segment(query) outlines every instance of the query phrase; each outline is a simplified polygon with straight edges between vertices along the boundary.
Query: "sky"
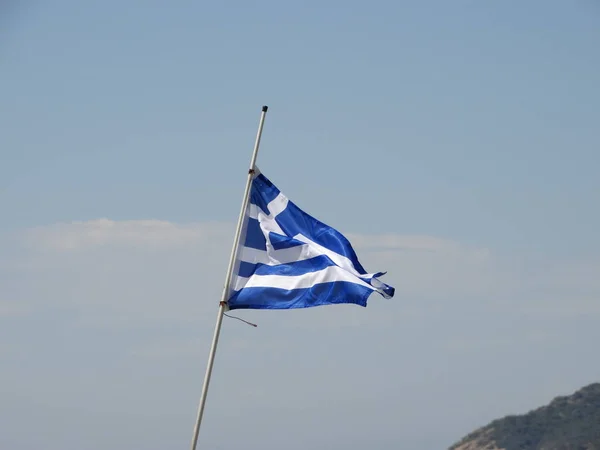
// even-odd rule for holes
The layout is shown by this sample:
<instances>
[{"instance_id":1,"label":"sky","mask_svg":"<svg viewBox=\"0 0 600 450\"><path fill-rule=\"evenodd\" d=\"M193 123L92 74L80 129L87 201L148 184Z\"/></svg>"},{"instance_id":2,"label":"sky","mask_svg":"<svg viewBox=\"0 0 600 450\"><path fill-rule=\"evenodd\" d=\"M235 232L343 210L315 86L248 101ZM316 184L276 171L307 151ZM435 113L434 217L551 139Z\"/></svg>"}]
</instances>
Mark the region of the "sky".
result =
<instances>
[{"instance_id":1,"label":"sky","mask_svg":"<svg viewBox=\"0 0 600 450\"><path fill-rule=\"evenodd\" d=\"M236 315L259 325L255 328L225 317L198 449L444 449L474 429L504 415L522 413L600 379L597 345L600 340L600 152L600 59L600 5L592 0L469 1L223 2L95 1L1 2L0 21L0 447L14 450L133 449L189 448L216 315L262 105L269 105L258 161L259 168L298 206L348 236L368 272L388 271L382 280L397 288L393 300L372 295L367 306L339 305L289 311L242 311Z\"/></svg>"}]
</instances>

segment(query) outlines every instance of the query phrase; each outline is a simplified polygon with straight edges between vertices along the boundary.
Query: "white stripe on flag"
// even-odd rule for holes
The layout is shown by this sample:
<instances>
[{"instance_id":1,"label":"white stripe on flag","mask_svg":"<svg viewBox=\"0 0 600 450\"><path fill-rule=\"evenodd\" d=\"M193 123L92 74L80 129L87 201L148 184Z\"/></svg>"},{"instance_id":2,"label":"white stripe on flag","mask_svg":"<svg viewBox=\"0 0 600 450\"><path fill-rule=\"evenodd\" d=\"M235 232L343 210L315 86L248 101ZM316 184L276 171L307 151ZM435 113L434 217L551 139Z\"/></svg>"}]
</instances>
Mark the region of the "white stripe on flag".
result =
<instances>
[{"instance_id":1,"label":"white stripe on flag","mask_svg":"<svg viewBox=\"0 0 600 450\"><path fill-rule=\"evenodd\" d=\"M349 258L332 251L309 239L301 234L292 237L297 240L306 243L304 245L278 250L265 251L247 247L243 247L240 255L240 259L246 262L255 264L260 263L270 265L284 264L309 259L321 255L326 255L337 265L357 276L365 278L371 278L374 274L360 274L354 267Z\"/></svg>"},{"instance_id":2,"label":"white stripe on flag","mask_svg":"<svg viewBox=\"0 0 600 450\"><path fill-rule=\"evenodd\" d=\"M258 287L263 287L276 288L288 290L308 288L316 284L340 281L345 281L364 286L372 290L376 290L374 287L337 266L330 266L324 269L295 276L275 275L254 275L249 278L238 277L236 281L235 290L237 291L243 288Z\"/></svg>"},{"instance_id":3,"label":"white stripe on flag","mask_svg":"<svg viewBox=\"0 0 600 450\"><path fill-rule=\"evenodd\" d=\"M254 264L264 264L272 266L305 260L315 256L314 254L309 254L311 248L307 245L303 245L294 247L277 250L266 251L248 247L242 247L240 258L242 261Z\"/></svg>"},{"instance_id":4,"label":"white stripe on flag","mask_svg":"<svg viewBox=\"0 0 600 450\"><path fill-rule=\"evenodd\" d=\"M267 207L270 213L268 217L275 217L286 209L288 204L288 199L284 195L280 193L275 199L268 203ZM259 213L267 216L256 204L251 203L249 206L249 216L254 219L258 219Z\"/></svg>"}]
</instances>

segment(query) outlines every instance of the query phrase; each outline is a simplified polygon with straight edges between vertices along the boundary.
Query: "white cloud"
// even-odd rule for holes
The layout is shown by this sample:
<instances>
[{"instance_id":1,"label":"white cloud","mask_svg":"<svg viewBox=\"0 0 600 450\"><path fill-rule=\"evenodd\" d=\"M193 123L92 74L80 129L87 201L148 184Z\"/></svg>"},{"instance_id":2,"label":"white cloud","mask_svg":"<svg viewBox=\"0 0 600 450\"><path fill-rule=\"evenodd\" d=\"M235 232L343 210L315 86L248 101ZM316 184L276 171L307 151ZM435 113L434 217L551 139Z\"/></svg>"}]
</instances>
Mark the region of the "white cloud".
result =
<instances>
[{"instance_id":1,"label":"white cloud","mask_svg":"<svg viewBox=\"0 0 600 450\"><path fill-rule=\"evenodd\" d=\"M355 247L373 250L406 250L442 252L456 252L461 251L461 245L455 241L432 236L420 235L408 235L388 234L376 235L372 236L356 234L348 234L348 237Z\"/></svg>"},{"instance_id":2,"label":"white cloud","mask_svg":"<svg viewBox=\"0 0 600 450\"><path fill-rule=\"evenodd\" d=\"M215 305L220 295L232 242L233 224L205 223L181 224L158 220L139 220L119 221L99 219L83 222L63 223L36 227L24 231L10 243L20 242L21 250L12 250L15 257L3 265L26 276L31 282L12 286L24 300L23 306L33 310L49 306L71 308L80 312L77 321L86 326L130 326L135 323L195 320L206 315L212 320ZM469 295L486 290L482 280L489 279L490 252L486 249L467 248L454 241L430 236L378 235L348 234L367 270L388 272L384 280L395 286L398 292L392 302L411 305L417 297ZM335 315L342 326L363 326L367 317L353 308L336 308ZM327 326L332 314L328 311L315 315L315 325ZM371 304L379 300L388 307L390 303L374 295Z\"/></svg>"},{"instance_id":3,"label":"white cloud","mask_svg":"<svg viewBox=\"0 0 600 450\"><path fill-rule=\"evenodd\" d=\"M4 300L0 298L0 317L15 317L27 315L31 310L30 306L25 304L12 301Z\"/></svg>"},{"instance_id":4,"label":"white cloud","mask_svg":"<svg viewBox=\"0 0 600 450\"><path fill-rule=\"evenodd\" d=\"M108 245L136 246L148 249L160 248L173 249L192 244L202 243L214 238L231 240L233 229L231 224L203 222L199 223L179 224L167 221L153 219L118 221L101 218L94 220L55 224L30 228L24 232L24 242L33 249L44 250L50 249L62 251L91 249ZM489 250L484 248L478 249L468 249L455 241L432 236L391 234L371 235L349 233L347 236L355 248L370 251L394 251L398 250L452 254L468 254L482 260L489 258Z\"/></svg>"},{"instance_id":5,"label":"white cloud","mask_svg":"<svg viewBox=\"0 0 600 450\"><path fill-rule=\"evenodd\" d=\"M189 224L176 224L171 222L151 219L141 220L115 221L104 218L88 221L80 221L33 228L26 231L25 236L26 243L34 249L65 251L75 251L86 250L104 246L111 246L140 247L146 249L173 249L205 242L215 237L222 237L224 230L229 229L227 225L215 223Z\"/></svg>"},{"instance_id":6,"label":"white cloud","mask_svg":"<svg viewBox=\"0 0 600 450\"><path fill-rule=\"evenodd\" d=\"M84 222L64 223L30 229L23 234L24 242L34 255L32 260L42 263L39 252L46 256L55 254L51 263L60 265L66 255L77 254L80 260L68 259L67 265L76 264L86 266L84 260L94 257L91 263L99 271L110 266L115 267L126 266L125 271L132 272L135 268L164 263L164 257L143 256L141 260L133 260L135 255L142 255L149 251L159 250L173 254L168 259L170 269L192 263L205 270L211 270L214 262L223 263L229 255L232 240L233 226L229 224L205 223L180 224L157 220L112 221L106 218ZM377 235L349 234L349 238L367 269L374 271L387 271L386 280L398 289L399 295L430 294L441 291L462 294L485 289L486 272L491 259L490 250L483 248L467 248L455 241L430 236L393 234Z\"/></svg>"},{"instance_id":7,"label":"white cloud","mask_svg":"<svg viewBox=\"0 0 600 450\"><path fill-rule=\"evenodd\" d=\"M161 220L138 220L120 221L99 219L83 222L63 223L27 229L10 241L12 259L4 259L0 269L25 274L28 283L9 282L3 295L18 293L19 303L0 304L0 315L23 314L44 307L68 307L80 312L77 320L86 326L129 326L133 323L195 320L206 315L210 320L219 297L232 242L233 224L207 223L180 224ZM555 266L550 270L527 271L512 269L510 258L499 262L489 249L465 246L459 242L434 236L393 234L369 235L349 233L349 237L367 271L388 271L383 280L396 287L396 297L388 302L373 296L370 304L398 307L400 311L417 316L442 310L457 301L480 305L487 302L498 310L517 307L524 313L541 310L555 313L598 312L598 266L594 264ZM314 315L314 326L326 326L334 315L341 326L363 326L370 316L349 308L339 307L333 314L327 310ZM555 291L575 293L566 303L563 296L557 298ZM524 295L529 295L529 301L519 304ZM298 318L313 316L308 312ZM394 319L387 316L380 320Z\"/></svg>"}]
</instances>

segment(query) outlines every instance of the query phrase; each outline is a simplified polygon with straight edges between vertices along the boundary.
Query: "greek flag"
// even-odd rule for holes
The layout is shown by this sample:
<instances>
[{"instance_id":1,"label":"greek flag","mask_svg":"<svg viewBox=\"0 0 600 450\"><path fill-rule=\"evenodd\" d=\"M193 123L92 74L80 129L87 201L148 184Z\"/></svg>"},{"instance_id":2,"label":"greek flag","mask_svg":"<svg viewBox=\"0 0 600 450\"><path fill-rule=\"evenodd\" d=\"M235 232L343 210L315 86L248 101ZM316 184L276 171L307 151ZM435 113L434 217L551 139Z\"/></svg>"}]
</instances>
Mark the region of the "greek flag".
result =
<instances>
[{"instance_id":1,"label":"greek flag","mask_svg":"<svg viewBox=\"0 0 600 450\"><path fill-rule=\"evenodd\" d=\"M349 241L340 233L304 212L280 192L278 188L255 167L248 205L245 214L230 285L227 305L229 309L288 309L312 307L321 305L347 303L365 306L371 293L377 292L385 298L391 298L394 294L394 288L377 280L385 272L367 273L360 263Z\"/></svg>"}]
</instances>

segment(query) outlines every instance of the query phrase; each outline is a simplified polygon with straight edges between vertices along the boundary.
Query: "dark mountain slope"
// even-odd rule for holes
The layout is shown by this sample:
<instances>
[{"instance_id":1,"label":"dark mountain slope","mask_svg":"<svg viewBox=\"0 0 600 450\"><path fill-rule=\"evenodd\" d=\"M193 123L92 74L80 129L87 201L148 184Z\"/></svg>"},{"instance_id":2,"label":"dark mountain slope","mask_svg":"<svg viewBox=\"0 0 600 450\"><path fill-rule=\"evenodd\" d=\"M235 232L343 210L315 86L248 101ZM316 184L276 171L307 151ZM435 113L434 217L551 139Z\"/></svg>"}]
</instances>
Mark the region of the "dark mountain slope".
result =
<instances>
[{"instance_id":1,"label":"dark mountain slope","mask_svg":"<svg viewBox=\"0 0 600 450\"><path fill-rule=\"evenodd\" d=\"M496 420L485 426L473 432L451 447L449 450L600 450L600 383L594 383L583 388L569 396L557 397L549 404L522 415L512 415Z\"/></svg>"}]
</instances>

